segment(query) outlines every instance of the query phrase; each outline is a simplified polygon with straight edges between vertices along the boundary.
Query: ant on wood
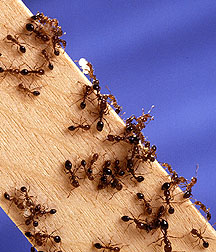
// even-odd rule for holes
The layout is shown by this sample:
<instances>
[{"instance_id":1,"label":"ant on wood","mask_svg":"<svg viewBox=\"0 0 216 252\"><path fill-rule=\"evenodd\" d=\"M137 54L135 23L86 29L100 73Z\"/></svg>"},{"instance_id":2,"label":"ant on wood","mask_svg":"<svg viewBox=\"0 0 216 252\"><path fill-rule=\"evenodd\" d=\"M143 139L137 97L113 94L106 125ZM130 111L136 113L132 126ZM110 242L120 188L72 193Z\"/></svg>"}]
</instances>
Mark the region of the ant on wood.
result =
<instances>
[{"instance_id":1,"label":"ant on wood","mask_svg":"<svg viewBox=\"0 0 216 252\"><path fill-rule=\"evenodd\" d=\"M18 85L18 89L28 94L30 94L34 96L39 96L40 94L40 92L34 89L38 89L37 88L31 89L28 88L23 85L23 83L21 83Z\"/></svg>"},{"instance_id":2,"label":"ant on wood","mask_svg":"<svg viewBox=\"0 0 216 252\"><path fill-rule=\"evenodd\" d=\"M107 250L115 252L119 252L124 245L122 247L116 246L119 244L114 244L112 245L110 240L109 244L106 245L103 241L100 240L102 239L97 238L102 242L100 243L94 243L94 248L99 249L104 249L103 251Z\"/></svg>"},{"instance_id":3,"label":"ant on wood","mask_svg":"<svg viewBox=\"0 0 216 252\"><path fill-rule=\"evenodd\" d=\"M78 172L79 167L73 170L72 169L72 164L70 160L66 160L65 163L65 172L66 174L70 174L69 179L71 183L74 188L71 191L76 188L80 186L78 179L77 181L78 176L76 174L77 170ZM70 195L69 193L68 198Z\"/></svg>"}]
</instances>

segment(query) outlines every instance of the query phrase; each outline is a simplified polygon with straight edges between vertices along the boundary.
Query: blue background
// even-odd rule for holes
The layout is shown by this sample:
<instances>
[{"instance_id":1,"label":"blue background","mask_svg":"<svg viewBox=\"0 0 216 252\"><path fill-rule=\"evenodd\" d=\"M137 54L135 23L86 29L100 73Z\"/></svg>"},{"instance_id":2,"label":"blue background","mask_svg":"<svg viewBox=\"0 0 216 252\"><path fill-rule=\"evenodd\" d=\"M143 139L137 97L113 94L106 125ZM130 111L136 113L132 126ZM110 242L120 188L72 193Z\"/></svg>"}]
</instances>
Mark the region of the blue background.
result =
<instances>
[{"instance_id":1,"label":"blue background","mask_svg":"<svg viewBox=\"0 0 216 252\"><path fill-rule=\"evenodd\" d=\"M199 200L211 208L212 218L211 224L216 221L215 213L216 201L216 171L215 167L216 161L215 151L216 147L216 136L215 132L216 118L216 105L215 101L216 81L216 1L200 0L193 1L183 0L179 1L173 0L158 1L154 0L120 0L116 1L106 0L80 0L76 1L66 0L25 0L24 2L33 13L40 11L51 17L56 17L67 34L62 38L68 41L66 51L74 60L83 57L93 63L98 78L104 87L108 85L112 93L116 95L127 116L141 114L141 108L144 107L146 111L154 104L156 109L152 110L156 120L150 123L144 132L149 138L152 144L156 144L158 148L158 160L168 162L182 175L189 179L194 175L197 162L200 167L198 171L198 183L193 190L194 198ZM0 235L1 239L0 252L29 251L30 245L6 215L0 209ZM101 91L107 92L105 88Z\"/></svg>"}]
</instances>

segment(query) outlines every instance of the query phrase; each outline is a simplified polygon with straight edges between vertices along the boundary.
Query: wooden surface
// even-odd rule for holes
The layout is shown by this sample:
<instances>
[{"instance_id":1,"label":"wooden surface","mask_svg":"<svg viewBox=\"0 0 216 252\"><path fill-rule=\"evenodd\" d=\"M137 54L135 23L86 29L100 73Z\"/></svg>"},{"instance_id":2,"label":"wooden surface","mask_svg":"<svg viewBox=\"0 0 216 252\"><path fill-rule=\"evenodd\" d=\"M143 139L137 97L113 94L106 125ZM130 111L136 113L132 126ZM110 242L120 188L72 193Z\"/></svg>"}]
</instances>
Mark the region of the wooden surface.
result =
<instances>
[{"instance_id":1,"label":"wooden surface","mask_svg":"<svg viewBox=\"0 0 216 252\"><path fill-rule=\"evenodd\" d=\"M45 219L43 225L51 232L56 229L62 240L61 247L63 251L96 251L92 246L92 242L98 242L97 236L107 243L112 237L112 242L128 245L122 248L121 252L128 251L163 251L163 247L149 244L161 237L161 231L156 231L153 235L140 232L131 224L127 229L127 223L123 223L120 219L122 215L131 215L130 212L137 216L142 212L142 206L138 204L132 193L142 191L150 198L156 198L160 193L161 184L167 180L167 174L156 161L152 166L141 164L139 171L145 175L145 181L136 186L129 179L126 189L115 194L110 201L111 191L105 191L97 193L96 185L86 180L81 180L80 187L72 191L71 196L67 198L71 188L68 178L64 173L63 164L69 158L73 164L82 159L88 159L93 153L98 152L100 156L95 169L99 170L104 159L118 158L123 161L127 153L127 145L120 143L114 144L104 141L106 135L110 133L107 124L102 132L97 132L94 122L90 131L84 132L80 130L74 134L68 132L67 127L75 122L79 123L81 117L91 124L96 118L87 111L80 111L78 104L70 105L81 97L75 94L82 92L82 86L76 81L87 82L87 80L66 53L53 60L55 70L46 72L46 75L41 78L35 77L31 87L43 86L40 97L30 97L17 90L17 85L22 82L31 84L32 78L19 79L15 76L0 77L0 182L0 191L1 195L6 191L11 192L14 187L30 186L30 192L43 202L57 209L57 214ZM26 45L27 51L25 55L21 55L16 48L3 40L8 33L14 34L25 33L23 28L31 14L21 1L15 0L1 0L0 11L1 34L0 41L2 67L7 66L19 67L27 62L33 69L36 64L39 66L43 60L39 55L42 45L31 36L22 36L21 40L34 47ZM214 239L209 241L210 245L206 251L216 251L215 231L188 200L184 203L173 203L176 211L174 215L165 217L169 223L168 235L179 237L187 235L183 238L170 238L172 243L173 251L199 251L204 250L200 244L194 248L195 243L191 244L196 240L189 233L192 228L203 229L207 226L204 236ZM124 129L124 122L111 110L106 117L113 134L121 134ZM10 218L18 225L23 223L23 219L17 213L16 208L12 206L9 212ZM1 196L0 205L7 213L9 208L8 202ZM180 196L175 197L175 201L182 202ZM20 229L25 232L27 228L21 224ZM154 201L153 205L159 205L161 200Z\"/></svg>"}]
</instances>

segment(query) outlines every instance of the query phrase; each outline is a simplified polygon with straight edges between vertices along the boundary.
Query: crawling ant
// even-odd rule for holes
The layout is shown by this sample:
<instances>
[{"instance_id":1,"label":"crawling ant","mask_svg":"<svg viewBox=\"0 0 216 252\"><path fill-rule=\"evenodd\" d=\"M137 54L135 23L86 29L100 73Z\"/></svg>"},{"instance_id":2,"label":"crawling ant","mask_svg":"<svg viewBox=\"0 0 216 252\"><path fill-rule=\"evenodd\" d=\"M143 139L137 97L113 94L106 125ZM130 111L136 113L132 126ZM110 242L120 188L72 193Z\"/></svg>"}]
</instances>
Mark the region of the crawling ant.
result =
<instances>
[{"instance_id":1,"label":"crawling ant","mask_svg":"<svg viewBox=\"0 0 216 252\"><path fill-rule=\"evenodd\" d=\"M48 63L48 68L51 70L53 70L54 66L53 65L50 61L48 53L46 50L47 49L43 49L41 52L45 59Z\"/></svg>"},{"instance_id":2,"label":"crawling ant","mask_svg":"<svg viewBox=\"0 0 216 252\"><path fill-rule=\"evenodd\" d=\"M62 39L59 38L59 36L55 35L53 36L52 37L52 41L54 52L55 55L58 56L59 56L59 50L55 48L58 47L63 47L64 51L66 47L66 41Z\"/></svg>"},{"instance_id":3,"label":"crawling ant","mask_svg":"<svg viewBox=\"0 0 216 252\"><path fill-rule=\"evenodd\" d=\"M136 195L139 200L143 200L146 213L147 212L150 216L152 214L152 210L151 206L147 201L145 198L143 193L137 193Z\"/></svg>"},{"instance_id":4,"label":"crawling ant","mask_svg":"<svg viewBox=\"0 0 216 252\"><path fill-rule=\"evenodd\" d=\"M79 60L79 64L82 69L83 69L83 73L87 74L88 76L89 74L90 82L91 80L93 90L95 90L99 96L99 92L101 88L99 84L99 80L97 79L95 73L94 75L94 70L92 64L85 59L83 58L82 58Z\"/></svg>"},{"instance_id":5,"label":"crawling ant","mask_svg":"<svg viewBox=\"0 0 216 252\"><path fill-rule=\"evenodd\" d=\"M57 235L58 236L54 236L52 235L55 231L50 234L47 234L47 233L43 231L41 232L37 232L33 234L31 232L27 231L28 232L25 232L26 237L30 238L30 239L34 240L34 241L37 246L42 246L46 243L48 239L54 239L52 240L56 243L60 243L61 241L61 237Z\"/></svg>"},{"instance_id":6,"label":"crawling ant","mask_svg":"<svg viewBox=\"0 0 216 252\"><path fill-rule=\"evenodd\" d=\"M192 188L197 182L197 172L199 167L197 164L196 169L196 177L192 177L191 180L191 182L186 185L186 191L184 193L183 198L190 198L192 195Z\"/></svg>"},{"instance_id":7,"label":"crawling ant","mask_svg":"<svg viewBox=\"0 0 216 252\"><path fill-rule=\"evenodd\" d=\"M115 112L118 114L122 111L122 107L119 105L118 104L116 99L114 95L112 95L108 87L107 86L105 87L109 90L110 94L105 96L107 96L107 99L108 97L110 101L110 105L111 105L115 108Z\"/></svg>"},{"instance_id":8,"label":"crawling ant","mask_svg":"<svg viewBox=\"0 0 216 252\"><path fill-rule=\"evenodd\" d=\"M30 89L24 86L23 83L21 83L18 85L18 89L23 91L28 94L32 94L34 96L39 96L40 94L40 92L38 91L33 89L33 90Z\"/></svg>"},{"instance_id":9,"label":"crawling ant","mask_svg":"<svg viewBox=\"0 0 216 252\"><path fill-rule=\"evenodd\" d=\"M35 74L38 75L36 74L40 75L44 75L45 73L44 69L36 69L32 70L22 69L20 72L20 74L25 76L28 75Z\"/></svg>"},{"instance_id":10,"label":"crawling ant","mask_svg":"<svg viewBox=\"0 0 216 252\"><path fill-rule=\"evenodd\" d=\"M8 35L7 34L6 39L14 44L18 45L19 46L19 50L21 53L25 53L26 52L26 48L22 45L21 45L15 35L14 38L12 35Z\"/></svg>"},{"instance_id":11,"label":"crawling ant","mask_svg":"<svg viewBox=\"0 0 216 252\"><path fill-rule=\"evenodd\" d=\"M136 176L135 171L133 167L133 160L131 159L127 159L127 169L128 171L137 182L140 183L143 181L144 181L144 177L140 175L138 176Z\"/></svg>"},{"instance_id":12,"label":"crawling ant","mask_svg":"<svg viewBox=\"0 0 216 252\"><path fill-rule=\"evenodd\" d=\"M70 174L69 178L71 183L74 188L74 189L80 186L79 181L76 179L78 178L76 174L76 173L79 168L77 168L73 170L72 169L72 165L71 161L67 160L65 162L65 172L66 174ZM68 198L70 195L69 193L69 195Z\"/></svg>"},{"instance_id":13,"label":"crawling ant","mask_svg":"<svg viewBox=\"0 0 216 252\"><path fill-rule=\"evenodd\" d=\"M14 68L3 69L1 66L0 68L0 73L5 73L5 74L9 73L15 75L16 75L20 74L20 70L16 68L12 69ZM3 80L5 78L4 76Z\"/></svg>"},{"instance_id":14,"label":"crawling ant","mask_svg":"<svg viewBox=\"0 0 216 252\"><path fill-rule=\"evenodd\" d=\"M201 232L198 232L198 230L193 228L190 232L191 233L193 237L197 237L199 240L199 244L201 240L203 242L203 246L204 248L208 248L209 247L209 243L203 239L205 238L203 237ZM203 234L205 232L204 230Z\"/></svg>"},{"instance_id":15,"label":"crawling ant","mask_svg":"<svg viewBox=\"0 0 216 252\"><path fill-rule=\"evenodd\" d=\"M209 212L210 210L210 208L207 209L205 205L201 202L199 201L195 201L193 204L201 207L199 208L204 211L206 214L206 219L209 221L211 218L211 213Z\"/></svg>"},{"instance_id":16,"label":"crawling ant","mask_svg":"<svg viewBox=\"0 0 216 252\"><path fill-rule=\"evenodd\" d=\"M99 243L95 243L94 246L96 249L102 249L102 248L106 249L110 251L115 251L116 252L120 251L120 248L116 246L115 248L115 245L107 244L109 245L103 245Z\"/></svg>"},{"instance_id":17,"label":"crawling ant","mask_svg":"<svg viewBox=\"0 0 216 252\"><path fill-rule=\"evenodd\" d=\"M70 131L73 131L77 129L81 129L86 130L84 131L90 130L91 126L87 124L80 124L76 126L72 125L68 127L69 132Z\"/></svg>"},{"instance_id":18,"label":"crawling ant","mask_svg":"<svg viewBox=\"0 0 216 252\"><path fill-rule=\"evenodd\" d=\"M112 245L111 244L111 240L110 243L106 245L107 244L104 244L101 240L101 243L94 243L94 244L93 246L97 249L104 249L103 251L107 250L115 252L119 252L123 246L121 248L116 245L118 244Z\"/></svg>"},{"instance_id":19,"label":"crawling ant","mask_svg":"<svg viewBox=\"0 0 216 252\"><path fill-rule=\"evenodd\" d=\"M163 240L161 241L164 242L165 246L164 247L164 252L172 252L172 248L171 243L168 238L167 231L167 230L162 229L161 232L162 230L163 237L158 239L158 240L150 244L152 244L158 242L159 240ZM162 246L162 242L161 245L159 246Z\"/></svg>"},{"instance_id":20,"label":"crawling ant","mask_svg":"<svg viewBox=\"0 0 216 252\"><path fill-rule=\"evenodd\" d=\"M145 231L149 232L149 228L147 224L139 220L139 218L135 218L135 217L132 218L128 216L122 216L121 219L122 221L126 222L133 221L136 225L137 228L143 230L147 230ZM133 223L131 222L131 223L129 225Z\"/></svg>"},{"instance_id":21,"label":"crawling ant","mask_svg":"<svg viewBox=\"0 0 216 252\"><path fill-rule=\"evenodd\" d=\"M91 159L89 164L86 168L86 161L84 160L81 161L81 165L84 169L87 177L88 177L89 180L94 180L94 176L92 175L93 171L92 167L95 162L97 161L99 156L98 153L95 153L92 157L92 159Z\"/></svg>"},{"instance_id":22,"label":"crawling ant","mask_svg":"<svg viewBox=\"0 0 216 252\"><path fill-rule=\"evenodd\" d=\"M169 207L168 212L171 214L173 214L175 210L174 209L170 204L170 202L172 199L170 193L170 189L169 191L170 187L170 183L166 182L162 185L161 189L165 192L164 193L165 201L168 207Z\"/></svg>"},{"instance_id":23,"label":"crawling ant","mask_svg":"<svg viewBox=\"0 0 216 252\"><path fill-rule=\"evenodd\" d=\"M27 24L26 25L26 30L31 32L35 33L35 37L40 39L44 42L46 42L50 41L50 39L49 35L46 34L45 31L43 31L41 27L38 31L38 28L37 30L38 26L37 27L36 29L33 24L29 23Z\"/></svg>"},{"instance_id":24,"label":"crawling ant","mask_svg":"<svg viewBox=\"0 0 216 252\"><path fill-rule=\"evenodd\" d=\"M88 97L93 91L91 86L85 84L83 87L83 95L82 95L83 97L77 101L75 103L81 100L82 100L80 104L80 107L82 110L86 108L86 101L87 99L91 102L90 98ZM78 81L77 83L82 83Z\"/></svg>"},{"instance_id":25,"label":"crawling ant","mask_svg":"<svg viewBox=\"0 0 216 252\"><path fill-rule=\"evenodd\" d=\"M99 132L101 132L102 131L104 126L103 119L106 120L104 117L104 115L107 115L109 113L107 105L107 101L105 97L103 96L102 95L100 100L98 100L99 102L99 115L97 119L99 119L99 121L97 123L96 127Z\"/></svg>"}]
</instances>

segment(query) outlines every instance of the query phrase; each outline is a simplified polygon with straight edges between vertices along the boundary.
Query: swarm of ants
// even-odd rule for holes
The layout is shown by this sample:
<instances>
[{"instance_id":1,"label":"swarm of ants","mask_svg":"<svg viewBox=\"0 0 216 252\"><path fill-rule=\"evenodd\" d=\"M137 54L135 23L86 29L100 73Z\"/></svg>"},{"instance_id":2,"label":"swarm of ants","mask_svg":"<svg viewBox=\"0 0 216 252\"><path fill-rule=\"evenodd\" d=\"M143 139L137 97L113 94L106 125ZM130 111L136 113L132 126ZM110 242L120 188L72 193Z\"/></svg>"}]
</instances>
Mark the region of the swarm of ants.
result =
<instances>
[{"instance_id":1,"label":"swarm of ants","mask_svg":"<svg viewBox=\"0 0 216 252\"><path fill-rule=\"evenodd\" d=\"M77 85L81 85L82 89L80 94L81 98L76 101L80 110L87 110L90 105L94 107L94 111L90 110L89 114L94 115L93 123L75 122L72 125L68 124L67 131L75 133L87 131L91 132L94 122L97 133L103 132L106 123L110 130L104 141L113 145L120 143L124 144L128 150L127 155L123 161L117 158L107 159L100 153L95 152L87 158L82 158L77 162L66 160L62 162L64 172L66 175L71 186L71 191L67 197L69 197L72 191L81 186L81 179L86 179L95 184L95 187L97 191L105 190L113 192L111 199L115 193L122 191L123 188L127 189L128 177L137 184L144 183L145 179L143 175L138 172L140 162L151 164L156 161L157 153L156 155L157 147L149 142L143 132L146 127L155 117L151 114L154 106L146 113L143 108L141 116L132 115L125 120L125 126L122 130L122 134L116 134L112 133L107 120L107 116L113 107L115 113L119 115L122 111L122 107L118 103L116 98L108 88L109 94L102 94L101 89L100 82L97 78L92 64L83 58L78 62L83 72L89 79L89 84L84 83L77 81ZM197 182L197 175L198 165L196 171L196 176L189 180L180 175L167 163L161 163L161 166L169 172L169 180L160 185L161 196L159 196L162 201L156 209L150 203L152 199L148 199L141 191L137 192L134 196L138 202L142 202L143 210L137 218L133 214L121 216L121 221L131 224L141 231L146 232L146 234L153 233L158 230L162 237L150 244L151 245L161 241L161 247L164 242L163 252L173 252L170 238L179 238L168 235L169 229L168 216L175 213L173 202L175 188L180 187L183 191L182 200L193 199L192 188ZM41 66L33 69L29 69L18 67L6 67L3 63L0 67L0 74L4 79L8 74L15 76L19 79L23 77L36 76L42 78L48 70L55 70L52 58L60 55L60 48L66 49L66 41L61 38L64 34L61 27L57 19L52 19L39 12L29 19L24 28L27 32L45 47L39 52L44 61ZM54 231L50 233L43 229L38 229L39 224L43 219L56 213L56 209L50 209L43 204L38 202L36 197L29 194L29 190L24 186L19 189L14 188L14 193L10 194L5 192L4 197L10 204L16 207L24 220L24 224L28 228L25 233L32 243L31 252L35 252L38 248L50 245L49 252L63 252L60 247L61 239L59 235L54 235ZM17 90L25 93L32 97L36 97L40 96L40 87L33 88L23 80L17 84ZM17 47L18 53L24 54L29 52L16 34L7 34L4 40ZM101 241L93 244L94 250L113 251L118 252L126 245L120 245L109 243L105 243ZM190 234L194 238L200 243L196 245L204 248L208 248L209 244L202 232L195 228L192 228ZM201 202L195 199L193 204L199 207L205 214L208 222L211 218L210 210ZM97 163L98 159L102 159L102 164L99 171ZM140 215L144 215L146 219L141 219ZM0 53L1 58L4 56Z\"/></svg>"}]
</instances>

